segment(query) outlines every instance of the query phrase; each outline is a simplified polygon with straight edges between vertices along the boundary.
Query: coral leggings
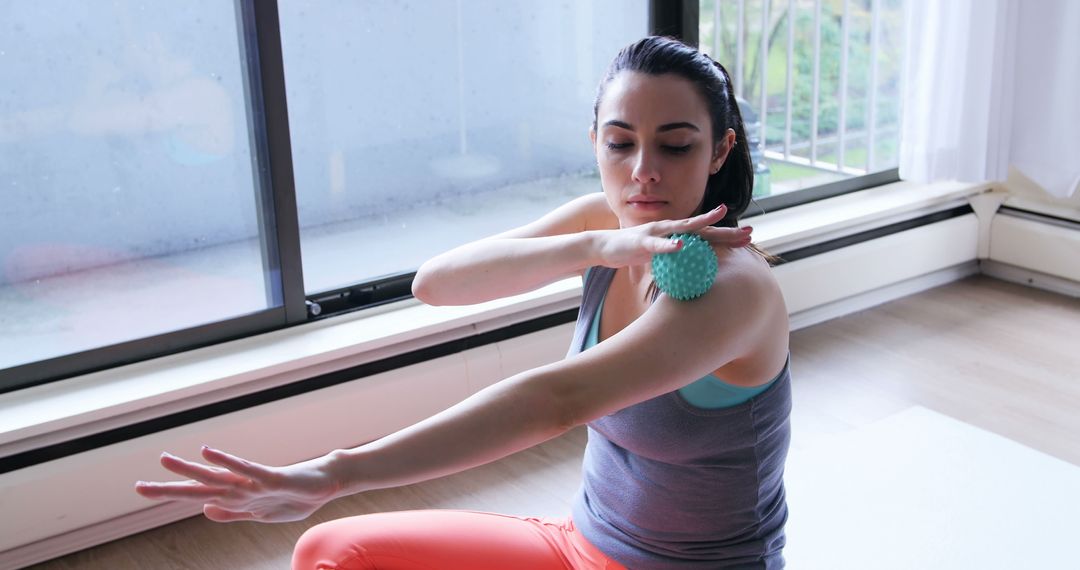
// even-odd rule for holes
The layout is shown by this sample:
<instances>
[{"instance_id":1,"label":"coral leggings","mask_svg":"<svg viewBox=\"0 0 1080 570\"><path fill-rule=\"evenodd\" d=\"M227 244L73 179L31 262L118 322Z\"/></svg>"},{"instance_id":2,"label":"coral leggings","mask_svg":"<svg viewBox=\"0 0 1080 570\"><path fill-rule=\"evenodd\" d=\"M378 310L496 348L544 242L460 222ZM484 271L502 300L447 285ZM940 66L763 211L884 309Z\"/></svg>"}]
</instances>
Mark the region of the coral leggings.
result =
<instances>
[{"instance_id":1,"label":"coral leggings","mask_svg":"<svg viewBox=\"0 0 1080 570\"><path fill-rule=\"evenodd\" d=\"M334 520L311 527L299 540L293 552L292 566L294 570L367 569L400 570L626 570L620 564L610 559L586 540L575 527L571 518L535 518L474 511L452 510L419 510L371 514Z\"/></svg>"}]
</instances>

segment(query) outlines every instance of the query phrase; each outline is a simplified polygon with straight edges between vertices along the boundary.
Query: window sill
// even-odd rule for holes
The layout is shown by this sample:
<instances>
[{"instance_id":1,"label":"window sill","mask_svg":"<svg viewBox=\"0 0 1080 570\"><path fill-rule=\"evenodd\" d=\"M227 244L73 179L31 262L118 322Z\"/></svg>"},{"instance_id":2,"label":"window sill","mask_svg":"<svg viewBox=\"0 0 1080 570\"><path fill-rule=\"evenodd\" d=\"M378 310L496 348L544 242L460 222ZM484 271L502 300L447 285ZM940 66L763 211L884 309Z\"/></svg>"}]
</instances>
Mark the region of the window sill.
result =
<instances>
[{"instance_id":1,"label":"window sill","mask_svg":"<svg viewBox=\"0 0 1080 570\"><path fill-rule=\"evenodd\" d=\"M0 457L33 449L291 382L314 375L485 332L578 306L582 285L577 278L564 280L522 295L466 307L432 307L410 300L222 344L0 395ZM776 254L948 207L991 188L989 184L944 183L929 185L900 182L753 217L756 243Z\"/></svg>"}]
</instances>

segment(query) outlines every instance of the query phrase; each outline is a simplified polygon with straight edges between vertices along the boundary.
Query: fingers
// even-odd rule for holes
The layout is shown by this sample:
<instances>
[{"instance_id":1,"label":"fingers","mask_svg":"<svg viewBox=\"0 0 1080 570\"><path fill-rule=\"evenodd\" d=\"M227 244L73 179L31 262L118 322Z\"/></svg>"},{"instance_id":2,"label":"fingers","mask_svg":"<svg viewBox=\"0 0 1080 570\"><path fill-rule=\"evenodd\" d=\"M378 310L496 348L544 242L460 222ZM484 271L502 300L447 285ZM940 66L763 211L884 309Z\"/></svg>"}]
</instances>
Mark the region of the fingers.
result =
<instances>
[{"instance_id":1,"label":"fingers","mask_svg":"<svg viewBox=\"0 0 1080 570\"><path fill-rule=\"evenodd\" d=\"M202 453L205 459L223 467L213 467L189 461L167 453L162 453L160 463L168 470L191 479L187 481L171 482L157 482L137 481L135 487L136 492L146 498L162 500L206 500L221 499L240 486L250 486L255 478L265 478L268 471L265 467L205 446Z\"/></svg>"},{"instance_id":2,"label":"fingers","mask_svg":"<svg viewBox=\"0 0 1080 570\"><path fill-rule=\"evenodd\" d=\"M225 493L222 489L210 487L196 481L172 482L155 482L137 481L135 487L136 492L146 498L158 500L198 500L202 501L219 498Z\"/></svg>"},{"instance_id":3,"label":"fingers","mask_svg":"<svg viewBox=\"0 0 1080 570\"><path fill-rule=\"evenodd\" d=\"M250 512L231 511L212 505L204 505L203 512L206 517L211 520L217 522L232 522L252 520L256 519L255 515Z\"/></svg>"},{"instance_id":4,"label":"fingers","mask_svg":"<svg viewBox=\"0 0 1080 570\"><path fill-rule=\"evenodd\" d=\"M187 484L195 482L171 483L158 483L139 481L136 485L136 492L145 497L155 499L180 499L204 501L217 498L222 491L205 487L200 487ZM216 505L207 504L203 505L203 512L206 517L216 522L232 522L257 519L253 513L244 511L231 511ZM186 484L189 488L183 489Z\"/></svg>"},{"instance_id":5,"label":"fingers","mask_svg":"<svg viewBox=\"0 0 1080 570\"><path fill-rule=\"evenodd\" d=\"M670 253L680 250L683 244L681 240L676 240L668 238L652 238L647 240L645 245L647 250L651 253L655 254L662 253Z\"/></svg>"},{"instance_id":6,"label":"fingers","mask_svg":"<svg viewBox=\"0 0 1080 570\"><path fill-rule=\"evenodd\" d=\"M254 479L265 481L273 478L274 474L271 470L264 466L206 446L202 446L202 457L212 463L226 468L235 473Z\"/></svg>"},{"instance_id":7,"label":"fingers","mask_svg":"<svg viewBox=\"0 0 1080 570\"><path fill-rule=\"evenodd\" d=\"M751 243L751 236L752 228L748 226L743 228L721 228L707 227L700 230L696 233L711 244L728 246L729 247L744 247Z\"/></svg>"},{"instance_id":8,"label":"fingers","mask_svg":"<svg viewBox=\"0 0 1080 570\"><path fill-rule=\"evenodd\" d=\"M162 453L161 458L162 466L175 473L209 485L219 485L228 486L243 482L244 478L225 469L208 466L188 461L167 453Z\"/></svg>"},{"instance_id":9,"label":"fingers","mask_svg":"<svg viewBox=\"0 0 1080 570\"><path fill-rule=\"evenodd\" d=\"M677 233L690 233L698 231L699 229L707 227L720 220L727 214L728 210L726 204L721 204L720 206L708 212L686 219L661 222L657 222L656 229L666 235Z\"/></svg>"}]
</instances>

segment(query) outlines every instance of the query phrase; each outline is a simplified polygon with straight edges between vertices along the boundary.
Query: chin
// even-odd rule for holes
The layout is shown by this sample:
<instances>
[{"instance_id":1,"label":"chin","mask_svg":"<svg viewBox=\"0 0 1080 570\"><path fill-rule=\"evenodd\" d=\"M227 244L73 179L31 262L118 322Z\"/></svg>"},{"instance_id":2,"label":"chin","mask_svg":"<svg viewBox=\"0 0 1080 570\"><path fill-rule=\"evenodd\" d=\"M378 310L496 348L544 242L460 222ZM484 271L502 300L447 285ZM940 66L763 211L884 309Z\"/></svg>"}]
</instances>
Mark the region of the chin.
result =
<instances>
[{"instance_id":1,"label":"chin","mask_svg":"<svg viewBox=\"0 0 1080 570\"><path fill-rule=\"evenodd\" d=\"M644 212L636 211L631 208L626 208L620 218L624 221L629 222L629 225L635 226L651 222L672 219L670 215L663 210L654 212Z\"/></svg>"}]
</instances>

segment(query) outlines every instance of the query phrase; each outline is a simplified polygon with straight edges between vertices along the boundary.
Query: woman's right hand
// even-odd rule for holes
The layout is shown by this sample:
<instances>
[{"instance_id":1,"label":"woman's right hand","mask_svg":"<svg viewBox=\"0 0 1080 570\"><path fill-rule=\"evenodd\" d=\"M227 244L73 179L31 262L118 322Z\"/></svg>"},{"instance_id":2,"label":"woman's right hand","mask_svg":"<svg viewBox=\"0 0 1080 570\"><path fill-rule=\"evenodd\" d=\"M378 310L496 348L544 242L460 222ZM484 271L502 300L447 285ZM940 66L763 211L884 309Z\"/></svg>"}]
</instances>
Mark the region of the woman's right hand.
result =
<instances>
[{"instance_id":1,"label":"woman's right hand","mask_svg":"<svg viewBox=\"0 0 1080 570\"><path fill-rule=\"evenodd\" d=\"M144 497L159 500L176 500L203 503L205 516L217 522L249 521L268 522L285 522L302 520L336 496L341 487L327 471L328 460L326 456L283 467L262 465L227 453L203 446L202 458L217 467L202 464L164 453L161 457L161 465L170 471L191 479L177 482L136 482L135 491Z\"/></svg>"},{"instance_id":2,"label":"woman's right hand","mask_svg":"<svg viewBox=\"0 0 1080 570\"><path fill-rule=\"evenodd\" d=\"M750 244L752 228L718 228L710 225L722 219L727 213L726 205L721 204L718 208L697 216L681 220L666 220L647 223L632 227L615 230L597 230L599 265L613 268L650 263L653 255L659 253L671 253L679 250L683 244L668 237L679 232L685 234L694 233L712 245L734 248L744 247Z\"/></svg>"}]
</instances>

